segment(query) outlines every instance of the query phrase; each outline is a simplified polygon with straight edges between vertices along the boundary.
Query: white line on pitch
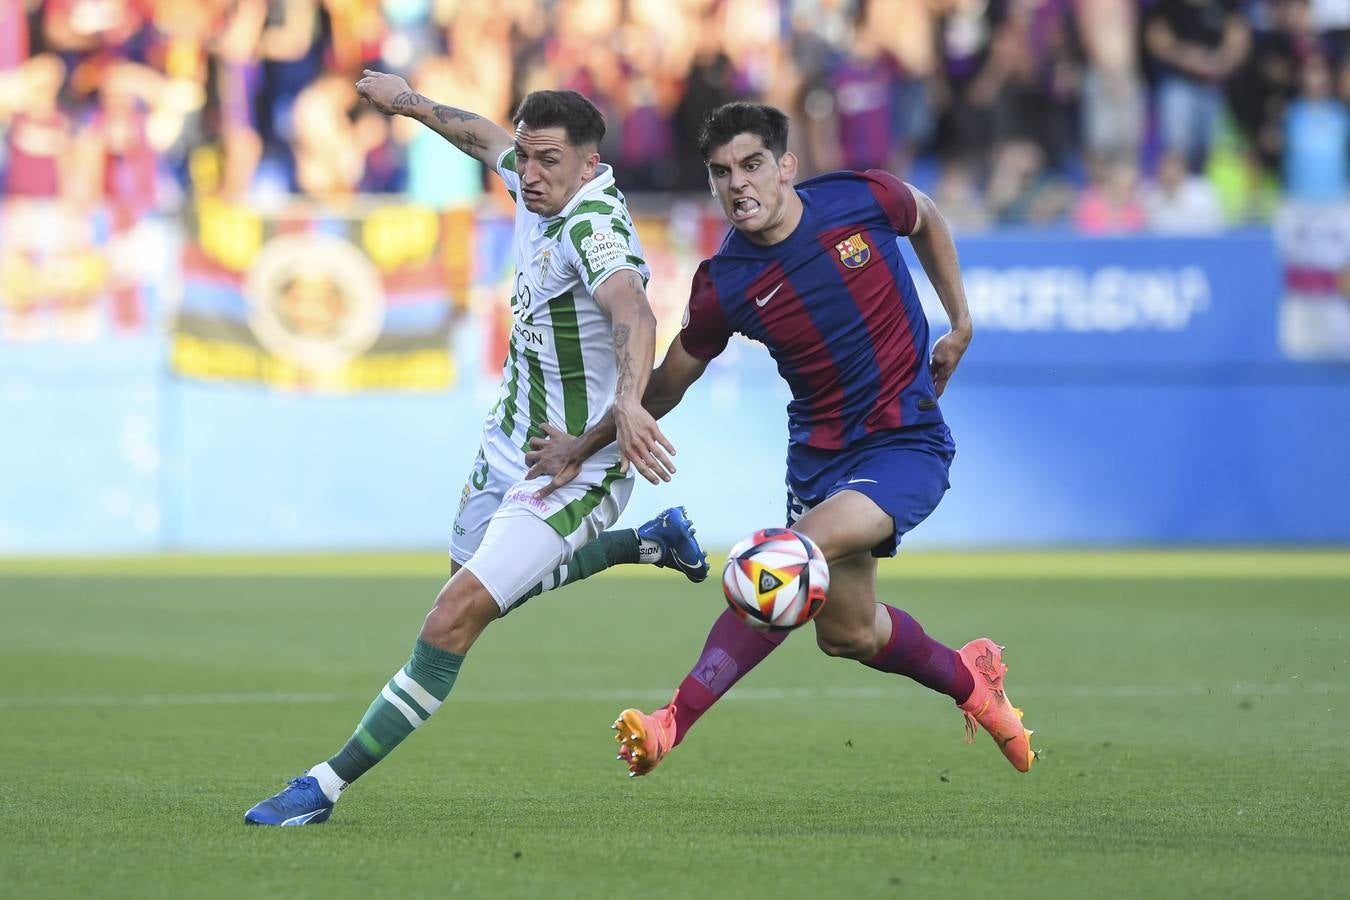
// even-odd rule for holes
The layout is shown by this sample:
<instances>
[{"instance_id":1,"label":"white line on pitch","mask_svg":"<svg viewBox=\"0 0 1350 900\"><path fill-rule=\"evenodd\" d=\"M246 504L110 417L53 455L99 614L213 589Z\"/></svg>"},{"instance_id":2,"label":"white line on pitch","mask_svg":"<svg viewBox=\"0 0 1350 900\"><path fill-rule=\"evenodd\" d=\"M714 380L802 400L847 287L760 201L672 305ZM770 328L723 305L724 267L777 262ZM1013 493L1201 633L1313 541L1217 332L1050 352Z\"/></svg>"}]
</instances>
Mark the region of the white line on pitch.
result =
<instances>
[{"instance_id":1,"label":"white line on pitch","mask_svg":"<svg viewBox=\"0 0 1350 900\"><path fill-rule=\"evenodd\" d=\"M355 702L369 698L367 694L306 692L243 692L235 693L139 694L125 695L77 695L0 697L0 709L71 707L129 707L251 705L298 705ZM1226 686L1190 685L1015 686L1018 699L1025 697L1074 699L1079 698L1123 698L1156 699L1240 696L1340 695L1350 693L1350 684L1293 680L1270 684L1240 683ZM471 689L455 694L453 703L632 702L668 699L670 690L650 689L633 690L615 689L560 691L478 692ZM899 695L895 687L795 688L743 687L734 689L724 700L743 702L871 700L896 699Z\"/></svg>"}]
</instances>

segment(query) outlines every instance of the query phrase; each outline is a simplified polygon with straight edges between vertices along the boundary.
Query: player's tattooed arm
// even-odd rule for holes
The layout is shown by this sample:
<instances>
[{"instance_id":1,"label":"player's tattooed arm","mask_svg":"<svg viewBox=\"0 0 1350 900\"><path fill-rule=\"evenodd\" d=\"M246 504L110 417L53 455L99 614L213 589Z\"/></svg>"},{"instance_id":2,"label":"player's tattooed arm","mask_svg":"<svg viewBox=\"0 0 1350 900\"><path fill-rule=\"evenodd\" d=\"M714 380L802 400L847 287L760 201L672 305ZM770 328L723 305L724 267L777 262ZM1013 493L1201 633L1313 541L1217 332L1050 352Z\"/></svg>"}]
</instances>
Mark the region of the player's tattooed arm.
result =
<instances>
[{"instance_id":1,"label":"player's tattooed arm","mask_svg":"<svg viewBox=\"0 0 1350 900\"><path fill-rule=\"evenodd\" d=\"M633 378L632 356L628 345L631 331L630 327L626 325L616 325L613 330L613 344L616 362L616 382L615 395L616 401L632 396Z\"/></svg>"},{"instance_id":2,"label":"player's tattooed arm","mask_svg":"<svg viewBox=\"0 0 1350 900\"><path fill-rule=\"evenodd\" d=\"M493 165L513 141L505 129L475 113L435 102L415 91L400 76L367 70L356 86L359 95L380 111L389 115L403 115L417 120L447 140L463 152L488 165Z\"/></svg>"},{"instance_id":3,"label":"player's tattooed arm","mask_svg":"<svg viewBox=\"0 0 1350 900\"><path fill-rule=\"evenodd\" d=\"M935 203L924 193L911 185L906 185L915 197L916 219L909 237L926 275L932 284L949 319L950 331L936 342L930 361L930 369L937 395L941 396L973 336L973 325L965 293L956 251L950 230Z\"/></svg>"},{"instance_id":4,"label":"player's tattooed arm","mask_svg":"<svg viewBox=\"0 0 1350 900\"><path fill-rule=\"evenodd\" d=\"M575 478L583 462L616 440L617 432L612 409L593 427L579 438L547 424L543 425L544 436L530 439L531 450L525 455L528 466L527 480L542 475L553 476L553 480L536 494L543 497ZM643 396L643 407L658 420L678 405L688 389L706 370L708 362L687 352L677 336L671 343L660 366L652 373ZM673 475L675 470L671 464L665 476Z\"/></svg>"},{"instance_id":5,"label":"player's tattooed arm","mask_svg":"<svg viewBox=\"0 0 1350 900\"><path fill-rule=\"evenodd\" d=\"M594 290L596 302L610 314L615 358L616 385L612 412L617 442L622 456L651 482L668 480L674 469L667 454L675 450L660 430L655 419L643 405L643 397L652 372L655 343L655 317L646 296L643 280L637 271L625 268L607 278Z\"/></svg>"}]
</instances>

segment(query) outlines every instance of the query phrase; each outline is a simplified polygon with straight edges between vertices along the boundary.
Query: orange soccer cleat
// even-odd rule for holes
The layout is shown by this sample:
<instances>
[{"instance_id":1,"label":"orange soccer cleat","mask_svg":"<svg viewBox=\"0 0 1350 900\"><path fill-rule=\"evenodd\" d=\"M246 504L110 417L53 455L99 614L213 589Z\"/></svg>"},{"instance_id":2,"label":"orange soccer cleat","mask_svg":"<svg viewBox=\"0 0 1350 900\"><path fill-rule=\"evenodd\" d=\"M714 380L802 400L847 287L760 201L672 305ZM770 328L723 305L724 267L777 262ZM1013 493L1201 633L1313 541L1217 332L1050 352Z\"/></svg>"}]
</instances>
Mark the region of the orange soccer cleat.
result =
<instances>
[{"instance_id":1,"label":"orange soccer cleat","mask_svg":"<svg viewBox=\"0 0 1350 900\"><path fill-rule=\"evenodd\" d=\"M972 675L975 687L966 702L958 705L965 715L966 743L973 743L975 732L981 727L988 731L1002 752L1018 771L1027 772L1038 757L1038 753L1030 748L1030 739L1033 732L1022 725L1023 710L1013 707L1004 690L1004 676L1008 668L1002 661L1002 647L987 638L980 638L966 644L958 653Z\"/></svg>"},{"instance_id":2,"label":"orange soccer cleat","mask_svg":"<svg viewBox=\"0 0 1350 900\"><path fill-rule=\"evenodd\" d=\"M670 703L649 714L631 708L623 711L613 725L620 748L617 758L627 763L630 777L644 775L654 769L674 745L676 734L674 715L675 711L675 696Z\"/></svg>"}]
</instances>

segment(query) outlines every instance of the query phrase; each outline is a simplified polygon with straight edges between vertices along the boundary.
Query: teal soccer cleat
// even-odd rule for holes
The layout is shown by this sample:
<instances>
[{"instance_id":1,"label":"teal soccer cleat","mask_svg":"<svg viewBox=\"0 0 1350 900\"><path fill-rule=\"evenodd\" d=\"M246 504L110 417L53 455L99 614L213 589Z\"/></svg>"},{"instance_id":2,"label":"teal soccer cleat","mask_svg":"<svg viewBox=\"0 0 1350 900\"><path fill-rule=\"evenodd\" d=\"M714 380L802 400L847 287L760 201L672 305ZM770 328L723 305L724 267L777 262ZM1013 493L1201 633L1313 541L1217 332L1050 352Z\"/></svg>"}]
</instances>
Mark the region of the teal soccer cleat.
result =
<instances>
[{"instance_id":1,"label":"teal soccer cleat","mask_svg":"<svg viewBox=\"0 0 1350 900\"><path fill-rule=\"evenodd\" d=\"M709 569L706 555L695 537L696 532L684 507L671 507L637 529L638 538L660 545L662 558L655 565L679 570L692 582L702 582L708 577Z\"/></svg>"}]
</instances>

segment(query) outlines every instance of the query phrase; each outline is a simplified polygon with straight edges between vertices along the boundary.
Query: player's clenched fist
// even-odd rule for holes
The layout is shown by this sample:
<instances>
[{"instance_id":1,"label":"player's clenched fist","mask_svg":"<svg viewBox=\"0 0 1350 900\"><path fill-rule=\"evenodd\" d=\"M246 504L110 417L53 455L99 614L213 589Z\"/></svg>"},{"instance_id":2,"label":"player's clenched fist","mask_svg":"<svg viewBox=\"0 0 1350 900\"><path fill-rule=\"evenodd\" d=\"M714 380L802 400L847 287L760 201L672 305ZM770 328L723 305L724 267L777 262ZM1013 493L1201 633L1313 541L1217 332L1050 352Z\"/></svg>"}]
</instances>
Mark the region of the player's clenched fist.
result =
<instances>
[{"instance_id":1,"label":"player's clenched fist","mask_svg":"<svg viewBox=\"0 0 1350 900\"><path fill-rule=\"evenodd\" d=\"M408 83L403 77L394 74L364 70L362 79L355 84L357 92L379 111L388 115L395 115L404 113L421 99L419 95L412 91Z\"/></svg>"}]
</instances>

